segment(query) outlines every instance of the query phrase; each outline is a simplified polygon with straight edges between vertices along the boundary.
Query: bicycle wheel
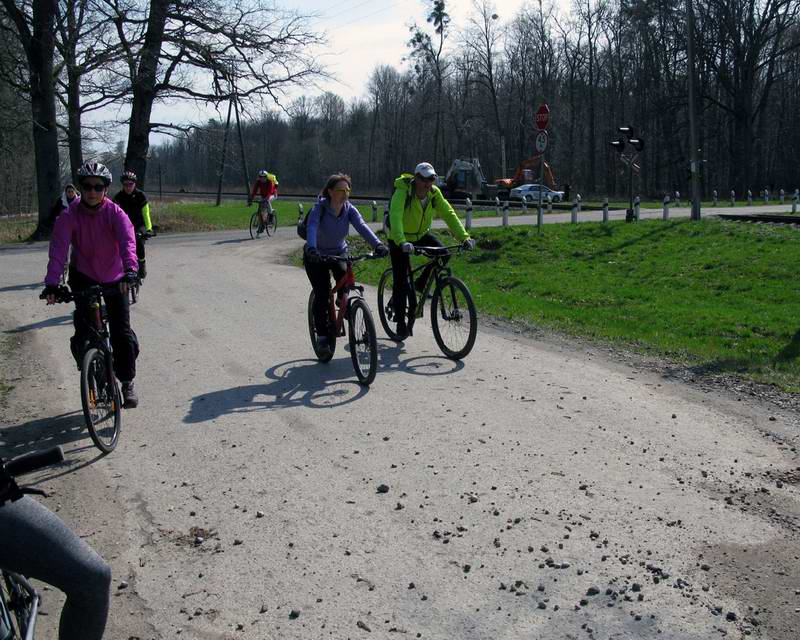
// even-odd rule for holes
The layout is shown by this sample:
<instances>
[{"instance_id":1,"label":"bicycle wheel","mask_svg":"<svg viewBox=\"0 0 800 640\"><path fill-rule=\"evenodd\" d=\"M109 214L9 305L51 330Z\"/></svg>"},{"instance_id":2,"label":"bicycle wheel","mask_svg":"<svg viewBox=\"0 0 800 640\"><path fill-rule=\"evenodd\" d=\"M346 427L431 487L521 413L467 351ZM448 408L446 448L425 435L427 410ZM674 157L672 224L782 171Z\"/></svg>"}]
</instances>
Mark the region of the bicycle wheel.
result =
<instances>
[{"instance_id":1,"label":"bicycle wheel","mask_svg":"<svg viewBox=\"0 0 800 640\"><path fill-rule=\"evenodd\" d=\"M386 334L391 340L398 341L398 336L395 330L397 322L395 318L395 311L392 297L393 287L393 273L391 267L382 274L379 282L378 291L378 311L381 324Z\"/></svg>"},{"instance_id":2,"label":"bicycle wheel","mask_svg":"<svg viewBox=\"0 0 800 640\"><path fill-rule=\"evenodd\" d=\"M277 228L277 215L274 211L268 215L266 229L267 235L275 235Z\"/></svg>"},{"instance_id":3,"label":"bicycle wheel","mask_svg":"<svg viewBox=\"0 0 800 640\"><path fill-rule=\"evenodd\" d=\"M310 338L315 354L320 362L327 362L331 360L335 351L336 339L332 332L329 332L329 349L321 349L318 344L315 326L313 310L315 296L313 288L309 296L308 307L308 325Z\"/></svg>"},{"instance_id":4,"label":"bicycle wheel","mask_svg":"<svg viewBox=\"0 0 800 640\"><path fill-rule=\"evenodd\" d=\"M251 215L249 226L250 235L251 239L258 239L260 235L259 227L260 225L260 218L258 210Z\"/></svg>"},{"instance_id":5,"label":"bicycle wheel","mask_svg":"<svg viewBox=\"0 0 800 640\"><path fill-rule=\"evenodd\" d=\"M369 385L374 381L377 371L377 343L375 325L369 308L363 299L356 297L350 301L347 318L348 322L348 331L351 359L357 377L362 384Z\"/></svg>"},{"instance_id":6,"label":"bicycle wheel","mask_svg":"<svg viewBox=\"0 0 800 640\"><path fill-rule=\"evenodd\" d=\"M121 400L119 388L109 361L99 348L90 348L85 354L81 370L81 397L86 425L93 442L103 453L110 453L116 447L121 429Z\"/></svg>"},{"instance_id":7,"label":"bicycle wheel","mask_svg":"<svg viewBox=\"0 0 800 640\"><path fill-rule=\"evenodd\" d=\"M474 345L477 332L477 312L471 295L465 284L456 277L445 277L435 290L433 295L431 315L433 333L438 346L447 357L457 361L467 356Z\"/></svg>"},{"instance_id":8,"label":"bicycle wheel","mask_svg":"<svg viewBox=\"0 0 800 640\"><path fill-rule=\"evenodd\" d=\"M22 639L28 637L33 637L40 598L38 593L23 576L12 572L2 571L2 580L0 584L0 626L0 637L5 638Z\"/></svg>"}]
</instances>

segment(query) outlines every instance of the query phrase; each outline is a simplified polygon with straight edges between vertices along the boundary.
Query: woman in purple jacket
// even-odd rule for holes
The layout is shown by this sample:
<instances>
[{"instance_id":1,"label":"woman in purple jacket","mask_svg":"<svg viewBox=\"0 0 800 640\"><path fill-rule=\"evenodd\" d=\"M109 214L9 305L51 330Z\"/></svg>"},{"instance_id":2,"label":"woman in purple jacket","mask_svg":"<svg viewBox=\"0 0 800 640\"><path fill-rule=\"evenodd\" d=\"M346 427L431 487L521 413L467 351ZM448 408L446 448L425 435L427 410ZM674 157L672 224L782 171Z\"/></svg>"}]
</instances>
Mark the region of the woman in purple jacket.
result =
<instances>
[{"instance_id":1,"label":"woman in purple jacket","mask_svg":"<svg viewBox=\"0 0 800 640\"><path fill-rule=\"evenodd\" d=\"M128 286L137 282L138 263L134 228L122 209L106 196L112 178L109 170L102 164L89 161L80 167L77 174L82 193L81 199L72 203L56 220L49 248L49 258L44 293L48 304L55 304L60 279L71 245L74 253L69 268L68 283L73 291L81 291L95 285L119 284L117 291L104 295L109 322L115 373L121 383L125 408L135 408L139 402L133 382L136 373L135 364L139 351L138 340L130 325ZM71 340L71 350L80 368L88 332L88 310L83 302L77 302L74 317L75 334Z\"/></svg>"},{"instance_id":2,"label":"woman in purple jacket","mask_svg":"<svg viewBox=\"0 0 800 640\"><path fill-rule=\"evenodd\" d=\"M304 250L304 265L315 294L313 311L318 347L323 350L329 347L328 311L327 306L331 289L331 274L337 281L345 274L347 266L345 262L320 261L320 256L336 256L346 254L348 246L346 240L351 224L370 245L378 256L388 256L388 248L381 242L364 221L358 210L349 200L351 189L351 177L345 174L333 174L328 180L316 204L309 213L307 224L307 243Z\"/></svg>"}]
</instances>

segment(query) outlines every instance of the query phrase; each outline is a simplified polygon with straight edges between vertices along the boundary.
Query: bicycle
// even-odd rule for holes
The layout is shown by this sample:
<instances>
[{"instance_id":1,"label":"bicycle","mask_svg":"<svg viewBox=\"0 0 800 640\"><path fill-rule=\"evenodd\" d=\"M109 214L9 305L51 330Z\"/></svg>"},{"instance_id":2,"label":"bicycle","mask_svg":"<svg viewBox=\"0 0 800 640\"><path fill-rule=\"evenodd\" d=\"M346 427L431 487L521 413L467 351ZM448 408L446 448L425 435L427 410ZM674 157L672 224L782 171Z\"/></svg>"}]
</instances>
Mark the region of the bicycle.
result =
<instances>
[{"instance_id":1,"label":"bicycle","mask_svg":"<svg viewBox=\"0 0 800 640\"><path fill-rule=\"evenodd\" d=\"M251 239L258 239L262 233L266 232L267 236L274 235L277 229L277 214L272 208L267 215L267 221L264 225L262 215L268 201L262 198L256 211L251 215L249 227L250 235Z\"/></svg>"},{"instance_id":2,"label":"bicycle","mask_svg":"<svg viewBox=\"0 0 800 640\"><path fill-rule=\"evenodd\" d=\"M425 302L430 296L430 291L433 286L431 320L434 337L443 354L452 360L460 360L467 356L473 348L477 333L477 312L471 293L463 281L453 276L450 268L446 266L445 258L460 253L465 249L460 245L441 247L414 247L413 254L425 256L429 261L408 271L409 303L407 310L409 331L413 328L415 320L423 317ZM378 307L380 321L388 337L396 341L401 340L391 325L397 323L392 295L386 292L393 290L393 274L391 266L381 276L378 288ZM431 264L435 265L420 292L416 288L414 283L423 270Z\"/></svg>"},{"instance_id":3,"label":"bicycle","mask_svg":"<svg viewBox=\"0 0 800 640\"><path fill-rule=\"evenodd\" d=\"M0 640L33 640L40 600L40 596L25 576L0 568ZM44 491L27 487L18 487L14 476L19 476L63 461L64 457L61 447L54 447L50 449L21 456L0 464L0 509L8 501L16 500L26 494L46 496Z\"/></svg>"},{"instance_id":4,"label":"bicycle","mask_svg":"<svg viewBox=\"0 0 800 640\"><path fill-rule=\"evenodd\" d=\"M374 381L377 371L377 341L375 325L369 308L363 297L364 287L356 283L352 265L359 261L378 258L373 253L356 256L319 256L320 261L334 262L343 261L347 264L347 271L335 284L330 293L329 300L328 322L329 328L329 349L321 349L318 344L314 323L313 307L315 296L313 289L310 294L308 304L308 326L313 349L320 362L327 362L331 360L335 350L336 338L345 336L345 317L347 321L347 327L352 365L360 384L369 385ZM348 295L355 292L353 298Z\"/></svg>"},{"instance_id":5,"label":"bicycle","mask_svg":"<svg viewBox=\"0 0 800 640\"><path fill-rule=\"evenodd\" d=\"M77 299L85 299L92 321L88 325L90 334L86 341L81 366L81 399L85 423L92 441L102 452L107 454L113 451L117 445L122 426L121 408L122 404L120 389L113 368L113 352L111 344L106 310L102 297L107 293L118 293L118 285L113 285L96 285L79 292L70 291L64 288L56 295L56 301L67 303ZM132 305L137 302L138 283L129 288Z\"/></svg>"}]
</instances>

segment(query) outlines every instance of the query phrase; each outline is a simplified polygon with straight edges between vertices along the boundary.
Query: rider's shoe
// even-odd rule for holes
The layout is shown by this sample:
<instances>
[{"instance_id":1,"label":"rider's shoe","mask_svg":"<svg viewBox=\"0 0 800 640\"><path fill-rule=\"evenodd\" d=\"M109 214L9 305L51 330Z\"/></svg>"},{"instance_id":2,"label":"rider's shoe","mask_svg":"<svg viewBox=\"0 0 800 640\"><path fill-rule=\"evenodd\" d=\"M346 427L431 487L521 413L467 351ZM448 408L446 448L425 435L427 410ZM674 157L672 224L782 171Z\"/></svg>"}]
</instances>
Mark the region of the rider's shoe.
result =
<instances>
[{"instance_id":1,"label":"rider's shoe","mask_svg":"<svg viewBox=\"0 0 800 640\"><path fill-rule=\"evenodd\" d=\"M396 341L402 341L406 339L410 334L406 324L404 323L398 323L395 330L396 337Z\"/></svg>"},{"instance_id":2,"label":"rider's shoe","mask_svg":"<svg viewBox=\"0 0 800 640\"><path fill-rule=\"evenodd\" d=\"M127 409L138 407L138 396L135 390L134 381L122 382L123 407Z\"/></svg>"},{"instance_id":3,"label":"rider's shoe","mask_svg":"<svg viewBox=\"0 0 800 640\"><path fill-rule=\"evenodd\" d=\"M330 355L332 353L330 339L327 335L317 335L317 348L319 353L321 357Z\"/></svg>"}]
</instances>

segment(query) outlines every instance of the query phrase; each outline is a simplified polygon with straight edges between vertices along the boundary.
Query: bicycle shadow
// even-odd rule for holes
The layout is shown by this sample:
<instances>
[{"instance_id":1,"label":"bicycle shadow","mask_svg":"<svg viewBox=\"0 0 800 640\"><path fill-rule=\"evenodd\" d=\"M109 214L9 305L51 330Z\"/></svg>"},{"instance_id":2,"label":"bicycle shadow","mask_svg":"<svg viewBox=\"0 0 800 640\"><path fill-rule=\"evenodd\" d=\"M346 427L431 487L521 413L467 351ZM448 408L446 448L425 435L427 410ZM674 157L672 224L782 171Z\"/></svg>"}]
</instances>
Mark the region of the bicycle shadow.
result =
<instances>
[{"instance_id":1,"label":"bicycle shadow","mask_svg":"<svg viewBox=\"0 0 800 640\"><path fill-rule=\"evenodd\" d=\"M432 377L452 374L464 368L464 361L454 361L442 355L423 355L401 358L401 354L405 353L404 343L398 343L388 338L378 339L379 373L395 371L415 375L428 376Z\"/></svg>"},{"instance_id":2,"label":"bicycle shadow","mask_svg":"<svg viewBox=\"0 0 800 640\"><path fill-rule=\"evenodd\" d=\"M16 334L56 326L72 325L72 315L56 316L40 321L20 326L4 331L7 334Z\"/></svg>"},{"instance_id":3,"label":"bicycle shadow","mask_svg":"<svg viewBox=\"0 0 800 640\"><path fill-rule=\"evenodd\" d=\"M368 394L369 388L359 384L353 372L349 356L336 357L328 363L323 364L314 359L303 359L284 362L267 369L264 375L270 380L266 383L234 387L195 396L183 422L188 424L203 423L226 415L298 407L321 409L344 406Z\"/></svg>"},{"instance_id":4,"label":"bicycle shadow","mask_svg":"<svg viewBox=\"0 0 800 640\"><path fill-rule=\"evenodd\" d=\"M94 446L86 429L82 411L74 411L56 416L35 419L17 425L0 428L0 457L9 458L19 456L32 451L44 449L59 445L66 445L86 440L86 445L70 449L70 454L90 449ZM102 453L96 457L77 466L79 461L69 458L55 468L62 469L66 466L68 470L44 479L50 479L69 473L92 463L104 455Z\"/></svg>"}]
</instances>

